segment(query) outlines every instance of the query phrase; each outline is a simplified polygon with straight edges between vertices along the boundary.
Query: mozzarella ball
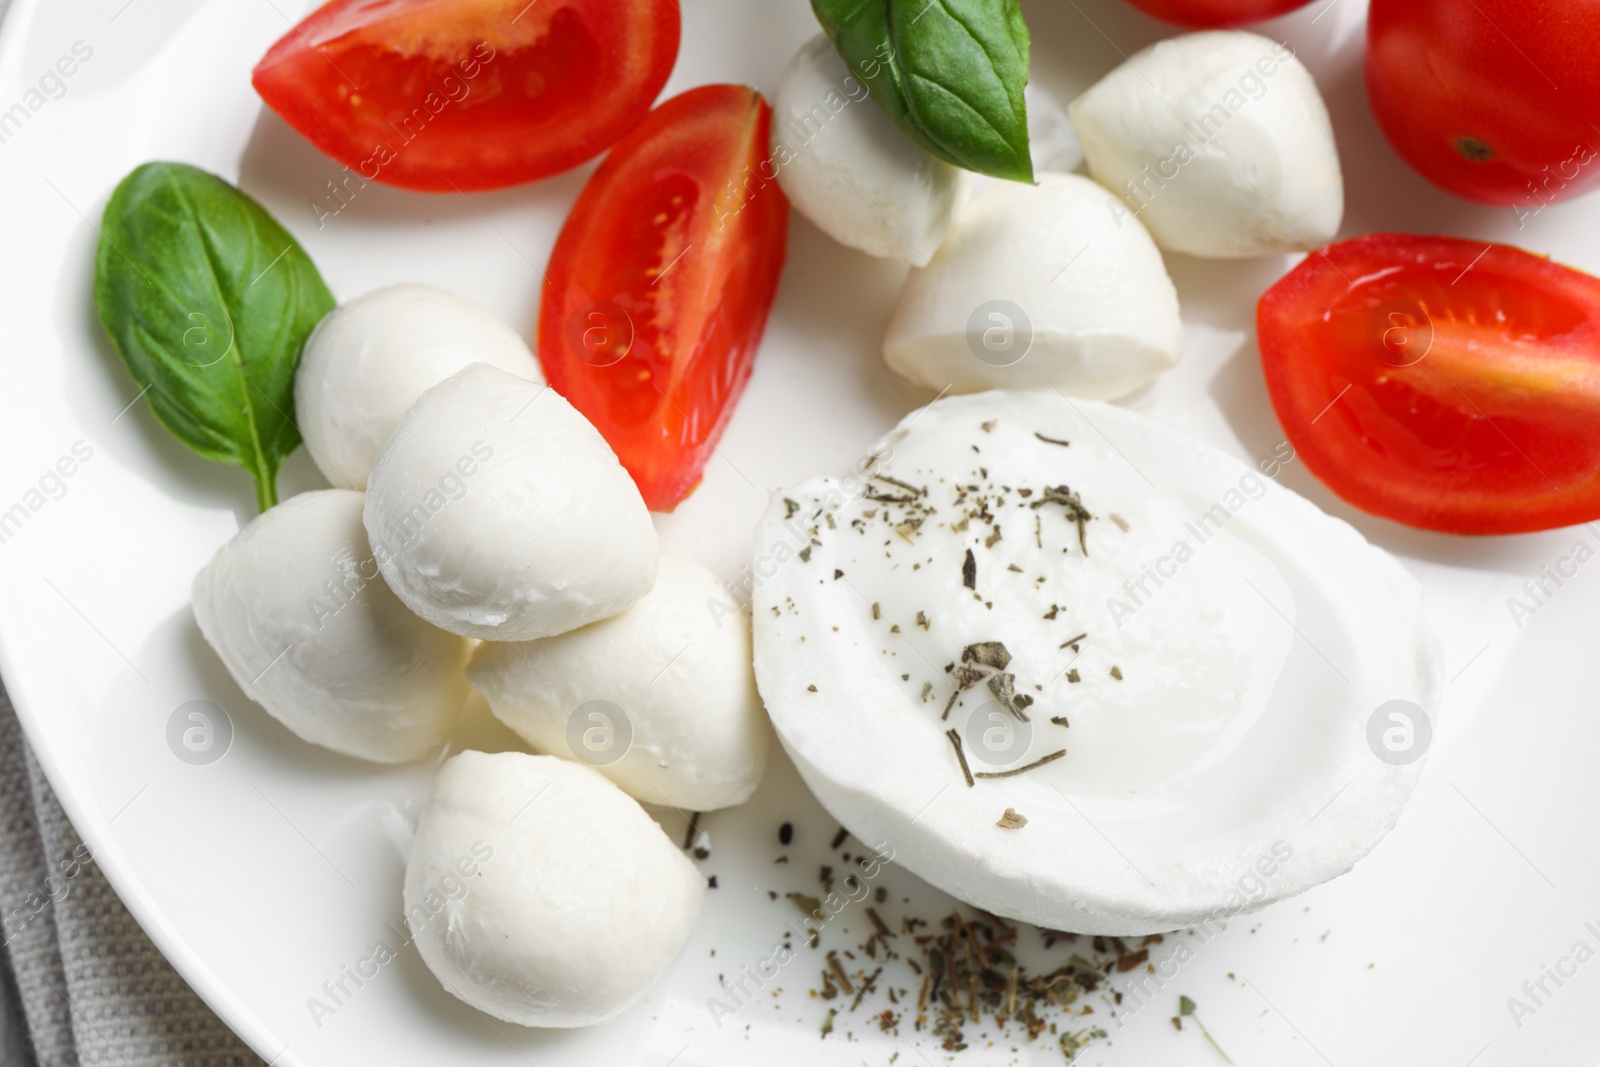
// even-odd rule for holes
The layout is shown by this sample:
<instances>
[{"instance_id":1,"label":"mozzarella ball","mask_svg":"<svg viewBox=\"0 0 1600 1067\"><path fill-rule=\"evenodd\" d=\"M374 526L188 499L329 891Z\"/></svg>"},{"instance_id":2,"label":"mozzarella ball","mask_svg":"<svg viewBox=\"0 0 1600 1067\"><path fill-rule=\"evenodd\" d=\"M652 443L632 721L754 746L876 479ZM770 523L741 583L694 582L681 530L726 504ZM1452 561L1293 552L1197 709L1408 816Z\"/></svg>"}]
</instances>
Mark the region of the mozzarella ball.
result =
<instances>
[{"instance_id":1,"label":"mozzarella ball","mask_svg":"<svg viewBox=\"0 0 1600 1067\"><path fill-rule=\"evenodd\" d=\"M322 319L305 343L295 382L296 415L311 456L327 480L336 487L364 488L377 455L400 418L424 391L472 362L485 362L528 380L543 381L539 365L522 338L477 304L444 289L421 284L402 284L380 289L341 305Z\"/></svg>"},{"instance_id":2,"label":"mozzarella ball","mask_svg":"<svg viewBox=\"0 0 1600 1067\"><path fill-rule=\"evenodd\" d=\"M775 94L770 148L780 186L795 208L819 229L841 243L876 256L925 266L949 230L968 194L968 173L934 158L914 142L870 99L866 81L851 72L826 36L818 35L802 46L785 71Z\"/></svg>"},{"instance_id":3,"label":"mozzarella ball","mask_svg":"<svg viewBox=\"0 0 1600 1067\"><path fill-rule=\"evenodd\" d=\"M199 628L243 692L301 738L351 756L392 764L417 759L438 750L470 693L463 673L470 647L462 638L436 629L406 610L380 577L362 522L363 493L347 490L325 490L297 495L263 513L220 548L193 581L192 604Z\"/></svg>"},{"instance_id":4,"label":"mozzarella ball","mask_svg":"<svg viewBox=\"0 0 1600 1067\"><path fill-rule=\"evenodd\" d=\"M452 633L489 640L518 641L551 636L617 614L646 594L655 580L659 553L656 533L638 489L602 435L557 392L485 364L473 364L426 391L401 420L380 453L370 478L364 518L383 576L401 600L422 618Z\"/></svg>"},{"instance_id":5,"label":"mozzarella ball","mask_svg":"<svg viewBox=\"0 0 1600 1067\"><path fill-rule=\"evenodd\" d=\"M1126 213L1119 220L1108 207L1122 205L1102 187L1076 174L1039 174L1037 185L999 182L976 196L929 266L908 273L883 343L888 366L908 380L936 391L973 392L991 388L1058 389L1071 396L1112 399L1140 387L1177 362L1180 330L1177 296L1158 250L1137 220Z\"/></svg>"},{"instance_id":6,"label":"mozzarella ball","mask_svg":"<svg viewBox=\"0 0 1600 1067\"><path fill-rule=\"evenodd\" d=\"M755 791L764 770L768 739L767 719L754 685L749 621L710 572L689 560L664 555L656 585L628 611L559 636L520 644L485 643L476 650L468 672L469 683L486 697L496 717L541 751L589 763L642 802L704 812L743 803Z\"/></svg>"},{"instance_id":7,"label":"mozzarella ball","mask_svg":"<svg viewBox=\"0 0 1600 1067\"><path fill-rule=\"evenodd\" d=\"M1287 46L1257 35L1238 31L1191 34L1160 41L1127 60L1075 101L1070 108L1093 177L1119 194L1163 248L1206 257L1238 257L1312 250L1336 235L1344 212L1342 175L1327 110L1312 77Z\"/></svg>"},{"instance_id":8,"label":"mozzarella ball","mask_svg":"<svg viewBox=\"0 0 1600 1067\"><path fill-rule=\"evenodd\" d=\"M609 1020L637 1001L665 970L686 941L706 890L705 878L637 803L593 770L555 757L466 751L448 761L440 770L413 839L405 874L404 903L407 921L423 960L450 993L491 1016L524 1026L577 1028Z\"/></svg>"}]
</instances>

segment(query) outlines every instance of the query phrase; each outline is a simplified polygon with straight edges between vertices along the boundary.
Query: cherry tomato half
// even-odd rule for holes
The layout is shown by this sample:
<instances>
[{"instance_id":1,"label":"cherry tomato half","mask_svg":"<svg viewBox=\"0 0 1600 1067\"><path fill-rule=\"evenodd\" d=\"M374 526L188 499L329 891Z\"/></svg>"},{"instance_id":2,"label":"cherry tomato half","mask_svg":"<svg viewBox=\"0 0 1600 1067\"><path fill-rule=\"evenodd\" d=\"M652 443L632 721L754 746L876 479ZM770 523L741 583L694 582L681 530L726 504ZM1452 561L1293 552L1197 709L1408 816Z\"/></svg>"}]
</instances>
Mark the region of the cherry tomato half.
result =
<instances>
[{"instance_id":1,"label":"cherry tomato half","mask_svg":"<svg viewBox=\"0 0 1600 1067\"><path fill-rule=\"evenodd\" d=\"M583 189L558 238L550 258L538 325L538 353L548 381L600 430L634 478L651 510L671 510L694 489L747 381L784 264L789 210L768 153L771 110L758 92L743 86L708 84L665 101L613 149Z\"/></svg>"},{"instance_id":2,"label":"cherry tomato half","mask_svg":"<svg viewBox=\"0 0 1600 1067\"><path fill-rule=\"evenodd\" d=\"M1581 0L1371 0L1365 77L1374 113L1393 147L1409 164L1439 187L1462 197L1489 204L1518 206L1518 215L1587 191L1600 182L1600 133L1593 124L1600 111L1600 4Z\"/></svg>"},{"instance_id":3,"label":"cherry tomato half","mask_svg":"<svg viewBox=\"0 0 1600 1067\"><path fill-rule=\"evenodd\" d=\"M681 27L677 0L330 0L280 39L257 65L251 80L265 103L320 149L367 180L425 191L493 189L535 180L576 166L607 148L642 119L669 76L678 50Z\"/></svg>"},{"instance_id":4,"label":"cherry tomato half","mask_svg":"<svg viewBox=\"0 0 1600 1067\"><path fill-rule=\"evenodd\" d=\"M1129 0L1134 6L1156 18L1178 25L1198 29L1235 27L1267 20L1290 12L1306 5L1311 0Z\"/></svg>"},{"instance_id":5,"label":"cherry tomato half","mask_svg":"<svg viewBox=\"0 0 1600 1067\"><path fill-rule=\"evenodd\" d=\"M1311 471L1342 498L1365 511L1421 528L1463 534L1500 534L1550 529L1600 518L1600 279L1511 247L1453 238L1373 233L1312 254L1265 293L1258 306L1258 336L1270 397L1292 445Z\"/></svg>"}]
</instances>

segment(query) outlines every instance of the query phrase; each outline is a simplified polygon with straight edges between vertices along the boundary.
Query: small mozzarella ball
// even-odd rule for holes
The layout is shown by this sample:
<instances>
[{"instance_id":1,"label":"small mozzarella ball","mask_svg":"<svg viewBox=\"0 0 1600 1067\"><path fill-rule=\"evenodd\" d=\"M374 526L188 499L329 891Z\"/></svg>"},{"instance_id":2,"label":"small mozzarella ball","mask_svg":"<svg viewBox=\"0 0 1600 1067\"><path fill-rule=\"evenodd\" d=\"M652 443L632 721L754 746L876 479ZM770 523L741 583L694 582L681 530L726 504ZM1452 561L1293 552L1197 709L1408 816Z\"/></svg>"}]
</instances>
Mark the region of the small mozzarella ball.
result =
<instances>
[{"instance_id":1,"label":"small mozzarella ball","mask_svg":"<svg viewBox=\"0 0 1600 1067\"><path fill-rule=\"evenodd\" d=\"M423 960L450 993L491 1016L527 1027L579 1027L607 1021L635 1003L666 969L688 937L705 892L706 879L635 801L591 769L552 756L464 751L441 768L413 839L403 887L406 919Z\"/></svg>"},{"instance_id":2,"label":"small mozzarella ball","mask_svg":"<svg viewBox=\"0 0 1600 1067\"><path fill-rule=\"evenodd\" d=\"M490 640L519 641L555 635L615 615L646 595L655 580L659 553L656 533L638 489L600 433L557 392L485 364L473 364L426 391L401 420L380 453L369 482L364 520L384 577L402 601L425 620L453 633Z\"/></svg>"},{"instance_id":3,"label":"small mozzarella ball","mask_svg":"<svg viewBox=\"0 0 1600 1067\"><path fill-rule=\"evenodd\" d=\"M756 789L765 766L768 738L767 719L755 687L748 620L710 571L688 560L663 555L656 585L628 611L559 636L521 644L484 643L476 651L468 672L469 683L485 696L497 717L539 750L591 764L640 801L702 812L744 803Z\"/></svg>"},{"instance_id":4,"label":"small mozzarella ball","mask_svg":"<svg viewBox=\"0 0 1600 1067\"><path fill-rule=\"evenodd\" d=\"M1093 177L1119 194L1163 248L1205 257L1238 257L1312 250L1336 235L1344 212L1342 175L1327 110L1312 77L1287 46L1247 32L1207 32L1163 40L1138 53L1091 88L1070 107Z\"/></svg>"},{"instance_id":5,"label":"small mozzarella ball","mask_svg":"<svg viewBox=\"0 0 1600 1067\"><path fill-rule=\"evenodd\" d=\"M475 303L443 289L421 284L399 284L371 292L336 308L320 322L306 341L294 384L297 420L314 462L334 487L364 488L377 455L402 415L424 391L472 362L488 363L523 378L543 382L540 367L526 344L513 330Z\"/></svg>"},{"instance_id":6,"label":"small mozzarella ball","mask_svg":"<svg viewBox=\"0 0 1600 1067\"><path fill-rule=\"evenodd\" d=\"M297 495L263 513L221 547L193 580L192 605L200 630L244 693L301 738L351 756L393 764L419 758L438 750L470 693L463 673L470 647L464 639L429 626L406 609L380 577L362 522L363 493L347 490L324 490Z\"/></svg>"},{"instance_id":7,"label":"small mozzarella ball","mask_svg":"<svg viewBox=\"0 0 1600 1067\"><path fill-rule=\"evenodd\" d=\"M892 258L918 266L925 265L949 231L968 194L968 173L930 156L897 127L869 95L866 80L851 73L826 36L818 35L802 46L785 71L776 92L770 146L779 184L795 208L819 229L841 243L879 257Z\"/></svg>"},{"instance_id":8,"label":"small mozzarella ball","mask_svg":"<svg viewBox=\"0 0 1600 1067\"><path fill-rule=\"evenodd\" d=\"M1108 207L1122 204L1088 178L1046 172L1034 186L1012 182L996 183L975 198L928 268L911 270L900 293L884 342L888 366L910 381L937 391L974 392L992 388L1057 389L1072 396L1110 400L1140 387L1177 362L1180 324L1176 292L1153 241L1132 215L1115 218Z\"/></svg>"}]
</instances>

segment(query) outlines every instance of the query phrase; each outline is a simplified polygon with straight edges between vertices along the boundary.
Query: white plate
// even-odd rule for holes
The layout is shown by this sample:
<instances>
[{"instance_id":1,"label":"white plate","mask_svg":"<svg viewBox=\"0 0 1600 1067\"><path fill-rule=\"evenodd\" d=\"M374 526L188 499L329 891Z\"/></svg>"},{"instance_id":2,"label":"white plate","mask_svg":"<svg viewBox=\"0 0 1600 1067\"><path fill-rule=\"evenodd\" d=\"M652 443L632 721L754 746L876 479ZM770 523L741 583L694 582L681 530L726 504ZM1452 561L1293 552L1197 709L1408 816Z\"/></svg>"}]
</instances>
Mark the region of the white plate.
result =
<instances>
[{"instance_id":1,"label":"white plate","mask_svg":"<svg viewBox=\"0 0 1600 1067\"><path fill-rule=\"evenodd\" d=\"M530 333L541 265L588 168L528 188L471 197L425 197L370 185L319 230L311 206L340 171L262 109L247 80L252 62L303 12L262 0L16 0L0 47L0 109L11 107L78 40L94 55L0 147L0 200L6 215L0 406L0 512L10 508L79 440L94 454L0 546L0 634L5 678L29 736L72 818L134 914L194 987L264 1058L277 1064L680 1064L944 1062L933 1039L882 1033L865 1016L842 1016L833 1038L819 1040L818 956L802 953L752 1006L718 1028L706 1010L719 976L765 955L793 911L766 891L813 891L834 828L780 757L754 802L704 821L719 849L703 866L720 880L690 946L647 1001L611 1026L579 1033L541 1033L491 1023L441 992L410 949L317 1022L307 1002L394 932L402 867L395 834L425 793L430 767L378 770L305 746L244 700L199 638L187 605L192 573L254 510L247 476L188 454L156 425L100 333L89 298L95 223L116 180L149 158L188 160L237 180L299 235L340 298L403 279L435 282L469 294ZM1090 1058L1106 1064L1216 1064L1192 1025L1179 1034L1167 1022L1185 992L1236 1062L1281 1065L1591 1063L1600 1053L1591 1007L1600 991L1600 963L1584 962L1516 1025L1506 1002L1583 942L1600 949L1600 863L1591 844L1599 805L1600 659L1593 651L1600 567L1584 569L1518 629L1505 600L1590 531L1473 541L1423 534L1355 514L1293 466L1284 480L1402 556L1425 583L1454 678L1430 768L1399 830L1349 877L1231 926ZM875 353L902 272L840 248L796 219L786 275L752 383L700 491L661 527L665 542L736 578L767 488L843 467L923 397L896 383ZM1432 192L1388 151L1366 108L1360 73L1360 3L1334 0L1275 23L1316 73L1332 108L1350 191L1346 234L1388 228L1500 238L1600 271L1600 200L1547 209L1520 232L1510 212L1478 208ZM1185 313L1185 363L1133 403L1251 459L1280 440L1259 372L1251 328L1254 298L1289 262L1206 263L1171 257ZM805 0L687 0L682 54L668 94L705 81L750 80L766 91L813 24ZM1065 99L1165 30L1115 0L1030 4L1038 80ZM199 698L227 709L235 736L220 762L194 767L174 757L165 735L175 708ZM890 913L938 917L945 901L917 880L892 872ZM1047 1037L1036 1046L976 1043L959 1062L1060 1062ZM290 462L285 491L318 484L302 452ZM509 736L481 720L461 742L504 747ZM799 831L786 866L774 835L785 819Z\"/></svg>"}]
</instances>

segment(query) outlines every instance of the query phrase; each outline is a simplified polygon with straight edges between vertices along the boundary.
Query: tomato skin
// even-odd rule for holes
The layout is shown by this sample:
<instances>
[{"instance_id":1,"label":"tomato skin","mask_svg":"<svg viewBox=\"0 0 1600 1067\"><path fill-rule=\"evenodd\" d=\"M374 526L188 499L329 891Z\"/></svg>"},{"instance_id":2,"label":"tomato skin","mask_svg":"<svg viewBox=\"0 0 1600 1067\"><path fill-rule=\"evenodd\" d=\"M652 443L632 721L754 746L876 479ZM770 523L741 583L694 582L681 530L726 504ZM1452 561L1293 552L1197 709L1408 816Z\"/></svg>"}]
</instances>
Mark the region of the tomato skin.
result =
<instances>
[{"instance_id":1,"label":"tomato skin","mask_svg":"<svg viewBox=\"0 0 1600 1067\"><path fill-rule=\"evenodd\" d=\"M1133 5L1151 16L1176 25L1197 29L1229 28L1260 22L1286 14L1305 6L1311 0L1129 0Z\"/></svg>"},{"instance_id":2,"label":"tomato skin","mask_svg":"<svg viewBox=\"0 0 1600 1067\"><path fill-rule=\"evenodd\" d=\"M1511 247L1446 237L1373 233L1312 254L1265 293L1258 306L1257 327L1268 392L1290 443L1312 472L1336 494L1362 510L1419 528L1461 534L1506 534L1550 529L1600 519L1600 279Z\"/></svg>"},{"instance_id":3,"label":"tomato skin","mask_svg":"<svg viewBox=\"0 0 1600 1067\"><path fill-rule=\"evenodd\" d=\"M253 70L252 82L265 103L314 145L364 179L420 191L440 192L497 189L538 179L575 167L605 150L642 119L671 73L682 32L677 0L453 0L329 0L278 40Z\"/></svg>"},{"instance_id":4,"label":"tomato skin","mask_svg":"<svg viewBox=\"0 0 1600 1067\"><path fill-rule=\"evenodd\" d=\"M1600 182L1600 134L1589 121L1600 114L1600 5L1579 0L1371 0L1365 80L1375 116L1397 153L1433 184L1458 196L1490 205L1516 206L1518 215L1586 192Z\"/></svg>"},{"instance_id":5,"label":"tomato skin","mask_svg":"<svg viewBox=\"0 0 1600 1067\"><path fill-rule=\"evenodd\" d=\"M744 388L775 296L785 256L789 210L768 152L772 110L758 92L744 86L707 84L663 102L608 155L581 192L553 248L540 307L537 350L548 381L600 430L630 473L651 510L670 511L695 488Z\"/></svg>"}]
</instances>

